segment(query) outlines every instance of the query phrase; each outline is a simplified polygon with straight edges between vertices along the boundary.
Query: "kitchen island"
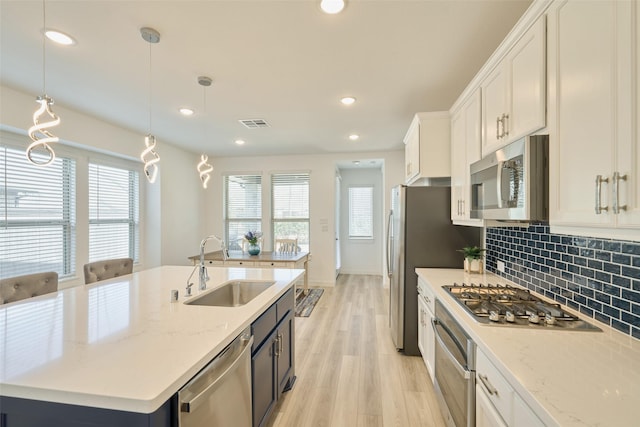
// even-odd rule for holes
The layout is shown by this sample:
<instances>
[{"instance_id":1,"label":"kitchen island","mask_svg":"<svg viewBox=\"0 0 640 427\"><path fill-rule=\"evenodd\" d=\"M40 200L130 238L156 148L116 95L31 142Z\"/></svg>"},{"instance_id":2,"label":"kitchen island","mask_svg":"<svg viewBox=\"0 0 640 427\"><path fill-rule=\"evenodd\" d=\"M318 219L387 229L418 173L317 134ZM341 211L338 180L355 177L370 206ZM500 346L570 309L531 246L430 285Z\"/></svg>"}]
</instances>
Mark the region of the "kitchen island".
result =
<instances>
[{"instance_id":1,"label":"kitchen island","mask_svg":"<svg viewBox=\"0 0 640 427\"><path fill-rule=\"evenodd\" d=\"M31 401L47 402L52 407L69 405L130 413L149 414L168 411L175 393L235 338L292 287L305 271L296 269L254 269L209 267L209 289L200 292L195 285L192 297L184 298L185 285L193 267L164 266L92 284L65 289L54 293L0 306L0 406L3 412L10 406ZM228 281L237 280L275 281L275 283L245 305L237 307L216 307L183 304L188 299L194 299ZM170 302L171 289L179 289L179 302Z\"/></svg>"},{"instance_id":2,"label":"kitchen island","mask_svg":"<svg viewBox=\"0 0 640 427\"><path fill-rule=\"evenodd\" d=\"M305 270L304 281L304 293L308 294L308 263L310 256L308 252L287 253L281 252L262 251L257 255L252 255L239 251L228 251L228 256L225 260L220 249L219 251L209 252L204 254L205 263L208 265L219 266L261 268L292 268ZM201 260L199 255L190 256L189 258L195 266Z\"/></svg>"},{"instance_id":3,"label":"kitchen island","mask_svg":"<svg viewBox=\"0 0 640 427\"><path fill-rule=\"evenodd\" d=\"M506 284L516 285L503 278L490 273L482 274L470 274L454 269L416 269L418 276L428 284L434 292L436 299L440 301L476 343L478 350L486 355L519 396L533 411L543 425L568 427L573 426L637 426L640 418L640 341L563 306L568 311L601 328L602 332L567 330L534 330L491 325L478 323L442 286L465 283Z\"/></svg>"}]
</instances>

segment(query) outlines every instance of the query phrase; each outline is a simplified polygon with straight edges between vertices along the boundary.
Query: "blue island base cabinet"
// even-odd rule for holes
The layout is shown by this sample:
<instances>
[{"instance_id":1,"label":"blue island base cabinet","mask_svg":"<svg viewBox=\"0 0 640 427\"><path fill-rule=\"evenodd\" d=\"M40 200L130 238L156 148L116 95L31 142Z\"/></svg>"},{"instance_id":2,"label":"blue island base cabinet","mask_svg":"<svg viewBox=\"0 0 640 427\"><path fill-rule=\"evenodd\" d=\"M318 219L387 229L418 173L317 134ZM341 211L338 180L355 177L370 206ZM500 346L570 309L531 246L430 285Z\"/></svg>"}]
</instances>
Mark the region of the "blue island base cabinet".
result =
<instances>
[{"instance_id":1,"label":"blue island base cabinet","mask_svg":"<svg viewBox=\"0 0 640 427\"><path fill-rule=\"evenodd\" d=\"M126 427L178 427L177 395L175 395L154 412L149 414L131 412L41 401L9 397L0 397L0 427Z\"/></svg>"}]
</instances>

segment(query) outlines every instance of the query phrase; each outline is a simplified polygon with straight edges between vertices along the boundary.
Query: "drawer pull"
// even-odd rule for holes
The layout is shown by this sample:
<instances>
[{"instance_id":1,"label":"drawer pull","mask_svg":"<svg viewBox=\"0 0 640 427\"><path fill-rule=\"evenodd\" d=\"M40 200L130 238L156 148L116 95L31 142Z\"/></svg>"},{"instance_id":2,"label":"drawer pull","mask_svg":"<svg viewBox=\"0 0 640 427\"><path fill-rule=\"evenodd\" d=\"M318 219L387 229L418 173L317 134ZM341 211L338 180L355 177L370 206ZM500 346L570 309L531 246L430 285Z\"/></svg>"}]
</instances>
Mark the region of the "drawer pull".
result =
<instances>
[{"instance_id":1,"label":"drawer pull","mask_svg":"<svg viewBox=\"0 0 640 427\"><path fill-rule=\"evenodd\" d=\"M486 375L478 374L478 377L481 381L487 391L490 395L493 395L498 396L498 390L491 384Z\"/></svg>"}]
</instances>

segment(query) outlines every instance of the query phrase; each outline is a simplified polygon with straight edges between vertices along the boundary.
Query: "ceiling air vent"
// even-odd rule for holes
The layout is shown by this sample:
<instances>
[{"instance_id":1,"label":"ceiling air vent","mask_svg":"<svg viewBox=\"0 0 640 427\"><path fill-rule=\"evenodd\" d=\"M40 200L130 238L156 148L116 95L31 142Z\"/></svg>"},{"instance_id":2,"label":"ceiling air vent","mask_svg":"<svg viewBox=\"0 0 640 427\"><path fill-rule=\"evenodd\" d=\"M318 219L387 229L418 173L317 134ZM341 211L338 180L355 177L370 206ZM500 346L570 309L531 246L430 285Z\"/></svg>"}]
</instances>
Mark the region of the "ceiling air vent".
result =
<instances>
[{"instance_id":1,"label":"ceiling air vent","mask_svg":"<svg viewBox=\"0 0 640 427\"><path fill-rule=\"evenodd\" d=\"M265 128L270 127L268 123L263 119L243 119L238 121L243 124L245 127L250 129Z\"/></svg>"}]
</instances>

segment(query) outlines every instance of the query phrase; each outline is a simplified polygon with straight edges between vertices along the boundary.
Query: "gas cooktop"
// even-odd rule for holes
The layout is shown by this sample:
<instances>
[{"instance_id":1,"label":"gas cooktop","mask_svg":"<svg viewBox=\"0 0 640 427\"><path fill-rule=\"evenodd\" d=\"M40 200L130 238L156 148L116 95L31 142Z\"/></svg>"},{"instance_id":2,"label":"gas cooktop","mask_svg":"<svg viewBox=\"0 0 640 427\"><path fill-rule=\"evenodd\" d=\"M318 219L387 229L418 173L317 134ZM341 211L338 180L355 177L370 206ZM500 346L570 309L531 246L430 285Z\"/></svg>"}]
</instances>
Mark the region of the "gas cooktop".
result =
<instances>
[{"instance_id":1,"label":"gas cooktop","mask_svg":"<svg viewBox=\"0 0 640 427\"><path fill-rule=\"evenodd\" d=\"M501 326L523 327L550 330L572 330L601 331L599 328L563 310L559 304L548 302L539 298L526 289L508 285L476 284L455 284L451 286L443 286L454 298L461 305L480 323Z\"/></svg>"}]
</instances>

